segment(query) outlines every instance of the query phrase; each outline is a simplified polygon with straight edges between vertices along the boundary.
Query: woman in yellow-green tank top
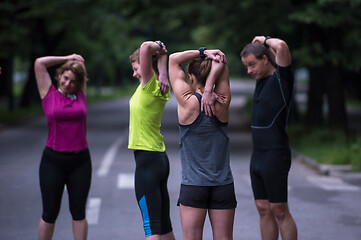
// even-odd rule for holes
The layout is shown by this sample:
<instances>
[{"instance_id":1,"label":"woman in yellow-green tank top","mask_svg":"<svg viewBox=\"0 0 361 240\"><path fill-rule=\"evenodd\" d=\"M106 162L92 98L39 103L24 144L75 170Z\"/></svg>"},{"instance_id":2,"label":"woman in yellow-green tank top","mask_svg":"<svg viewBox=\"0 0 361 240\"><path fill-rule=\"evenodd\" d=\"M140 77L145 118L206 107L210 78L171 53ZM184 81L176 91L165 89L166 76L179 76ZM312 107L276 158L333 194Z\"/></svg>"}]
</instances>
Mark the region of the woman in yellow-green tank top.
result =
<instances>
[{"instance_id":1,"label":"woman in yellow-green tank top","mask_svg":"<svg viewBox=\"0 0 361 240\"><path fill-rule=\"evenodd\" d=\"M133 149L136 163L135 178L135 190L137 201L141 211L146 239L158 239L175 240L169 213L170 209L170 203L167 185L169 173L169 161L165 150L165 146L161 132L160 133L161 120L166 102L170 99L169 87L167 69L167 51L165 45L159 41L154 42L148 41L142 43L140 47L130 56L130 60L133 70L133 77L138 78L140 84L131 98L129 103L130 111L128 148Z\"/></svg>"}]
</instances>

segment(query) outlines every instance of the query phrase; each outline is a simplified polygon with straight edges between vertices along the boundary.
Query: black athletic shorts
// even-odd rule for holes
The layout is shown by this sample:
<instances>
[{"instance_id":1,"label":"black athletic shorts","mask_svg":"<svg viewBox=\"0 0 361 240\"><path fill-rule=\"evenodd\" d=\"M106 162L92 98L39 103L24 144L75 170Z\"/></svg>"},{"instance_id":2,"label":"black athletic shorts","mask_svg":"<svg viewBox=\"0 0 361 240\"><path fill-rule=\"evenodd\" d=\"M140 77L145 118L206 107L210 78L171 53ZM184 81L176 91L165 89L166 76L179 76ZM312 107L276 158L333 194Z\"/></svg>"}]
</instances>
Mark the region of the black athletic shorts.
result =
<instances>
[{"instance_id":1,"label":"black athletic shorts","mask_svg":"<svg viewBox=\"0 0 361 240\"><path fill-rule=\"evenodd\" d=\"M253 192L255 200L268 200L273 203L280 203L287 202L288 188L288 174L290 169L291 163L291 154L289 149L280 149L262 150L258 149L253 151L251 159L250 168L250 172L252 187Z\"/></svg>"},{"instance_id":2,"label":"black athletic shorts","mask_svg":"<svg viewBox=\"0 0 361 240\"><path fill-rule=\"evenodd\" d=\"M232 209L236 208L237 204L235 195L234 184L232 183L227 185L217 186L195 186L185 185L181 184L180 193L178 203L183 205L196 208L209 209Z\"/></svg>"}]
</instances>

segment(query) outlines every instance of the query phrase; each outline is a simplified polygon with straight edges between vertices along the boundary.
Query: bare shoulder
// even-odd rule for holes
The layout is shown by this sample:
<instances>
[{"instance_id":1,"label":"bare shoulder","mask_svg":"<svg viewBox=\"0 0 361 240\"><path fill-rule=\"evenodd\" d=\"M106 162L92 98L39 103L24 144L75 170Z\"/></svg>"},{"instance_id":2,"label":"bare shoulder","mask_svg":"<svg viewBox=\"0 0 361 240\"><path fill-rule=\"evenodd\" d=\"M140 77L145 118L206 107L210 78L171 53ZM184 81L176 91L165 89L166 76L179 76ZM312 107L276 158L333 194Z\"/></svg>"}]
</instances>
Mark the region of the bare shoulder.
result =
<instances>
[{"instance_id":1,"label":"bare shoulder","mask_svg":"<svg viewBox=\"0 0 361 240\"><path fill-rule=\"evenodd\" d=\"M194 94L187 99L186 104L180 105L179 103L178 106L178 115L179 123L183 125L187 125L193 123L198 116L200 112L200 104L196 96Z\"/></svg>"}]
</instances>

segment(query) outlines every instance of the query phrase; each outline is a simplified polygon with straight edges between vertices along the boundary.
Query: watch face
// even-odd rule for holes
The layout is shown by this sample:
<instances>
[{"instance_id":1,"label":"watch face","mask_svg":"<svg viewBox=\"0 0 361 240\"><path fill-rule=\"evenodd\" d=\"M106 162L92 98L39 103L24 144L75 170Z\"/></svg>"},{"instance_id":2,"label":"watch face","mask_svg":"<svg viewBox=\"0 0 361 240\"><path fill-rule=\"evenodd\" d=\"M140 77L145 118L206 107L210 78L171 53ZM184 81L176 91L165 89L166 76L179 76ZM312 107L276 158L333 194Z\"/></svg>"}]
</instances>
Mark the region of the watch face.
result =
<instances>
[{"instance_id":1,"label":"watch face","mask_svg":"<svg viewBox=\"0 0 361 240\"><path fill-rule=\"evenodd\" d=\"M207 56L204 55L204 50L208 49L204 47L198 49L200 53L200 58L203 59Z\"/></svg>"}]
</instances>

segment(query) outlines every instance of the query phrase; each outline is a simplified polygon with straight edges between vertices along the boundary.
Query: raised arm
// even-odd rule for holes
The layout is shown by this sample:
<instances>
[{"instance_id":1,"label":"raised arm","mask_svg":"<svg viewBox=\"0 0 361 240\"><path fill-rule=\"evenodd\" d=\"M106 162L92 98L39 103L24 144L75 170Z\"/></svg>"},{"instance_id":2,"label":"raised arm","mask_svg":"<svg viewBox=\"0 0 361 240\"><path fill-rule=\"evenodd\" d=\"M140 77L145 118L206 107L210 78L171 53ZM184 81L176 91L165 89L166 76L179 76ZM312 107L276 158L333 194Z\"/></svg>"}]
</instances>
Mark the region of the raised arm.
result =
<instances>
[{"instance_id":1,"label":"raised arm","mask_svg":"<svg viewBox=\"0 0 361 240\"><path fill-rule=\"evenodd\" d=\"M84 63L84 60L80 55L74 54L66 56L49 56L37 58L34 64L34 70L38 88L41 99L45 97L48 92L50 88L52 83L51 78L47 70L47 68L55 65L60 64L69 60L75 60Z\"/></svg>"},{"instance_id":2,"label":"raised arm","mask_svg":"<svg viewBox=\"0 0 361 240\"><path fill-rule=\"evenodd\" d=\"M192 89L186 81L186 76L181 66L181 64L188 62L200 56L199 50L190 50L171 54L169 58L169 77L171 85L179 106L185 106L190 97L193 95Z\"/></svg>"},{"instance_id":3,"label":"raised arm","mask_svg":"<svg viewBox=\"0 0 361 240\"><path fill-rule=\"evenodd\" d=\"M193 94L191 87L187 84L186 79L185 73L182 69L181 64L186 63L201 56L199 50L188 50L186 51L180 52L170 55L169 62L169 75L171 84L179 105L185 105L189 99ZM215 61L224 62L225 64L226 60L225 55L219 50L204 50L204 56Z\"/></svg>"},{"instance_id":4,"label":"raised arm","mask_svg":"<svg viewBox=\"0 0 361 240\"><path fill-rule=\"evenodd\" d=\"M154 72L152 66L152 56L155 55L160 56L166 54L167 51L164 44L163 43L159 41L155 42L151 41L145 41L147 42L143 42L140 48L139 58L140 64L140 68L142 80L142 86L144 87L149 81L153 76ZM160 58L161 62L164 61L161 56ZM166 67L166 62L165 64L165 69ZM159 68L159 63L158 66ZM161 67L162 68L163 64Z\"/></svg>"},{"instance_id":5,"label":"raised arm","mask_svg":"<svg viewBox=\"0 0 361 240\"><path fill-rule=\"evenodd\" d=\"M216 115L220 120L224 122L228 121L228 116L229 116L228 112L229 106L231 99L231 95L229 81L229 76L228 69L225 63L214 61L212 61L212 67L210 72L207 78L205 86L201 104L202 104L202 111L204 110L205 114L209 116Z\"/></svg>"},{"instance_id":6,"label":"raised arm","mask_svg":"<svg viewBox=\"0 0 361 240\"><path fill-rule=\"evenodd\" d=\"M231 94L228 68L226 64L222 63L213 62L212 65L212 69L214 68L215 73L214 80L215 78L214 88L214 92L217 97L217 102L215 102L215 114L220 121L224 122L228 122L229 116L229 108L231 100Z\"/></svg>"},{"instance_id":7,"label":"raised arm","mask_svg":"<svg viewBox=\"0 0 361 240\"><path fill-rule=\"evenodd\" d=\"M169 89L168 75L167 64L168 57L164 54L159 56L158 55L157 68L158 66L159 76L159 86L162 93L163 94L164 94L168 93Z\"/></svg>"},{"instance_id":8,"label":"raised arm","mask_svg":"<svg viewBox=\"0 0 361 240\"><path fill-rule=\"evenodd\" d=\"M276 38L267 38L264 36L257 36L253 39L252 43L257 42L264 44L269 47L274 51L276 64L282 67L286 67L290 65L291 63L291 56L290 51L286 42L280 39Z\"/></svg>"},{"instance_id":9,"label":"raised arm","mask_svg":"<svg viewBox=\"0 0 361 240\"><path fill-rule=\"evenodd\" d=\"M216 94L213 89L216 83L216 81L223 70L225 66L226 60L225 55L219 50L216 52L209 54L209 52L204 53L207 55L213 56L212 68L210 73L207 79L202 98L201 105L201 110L205 112L206 115L211 116L215 114L215 104L217 100L220 103L224 103L224 98L220 95Z\"/></svg>"}]
</instances>

